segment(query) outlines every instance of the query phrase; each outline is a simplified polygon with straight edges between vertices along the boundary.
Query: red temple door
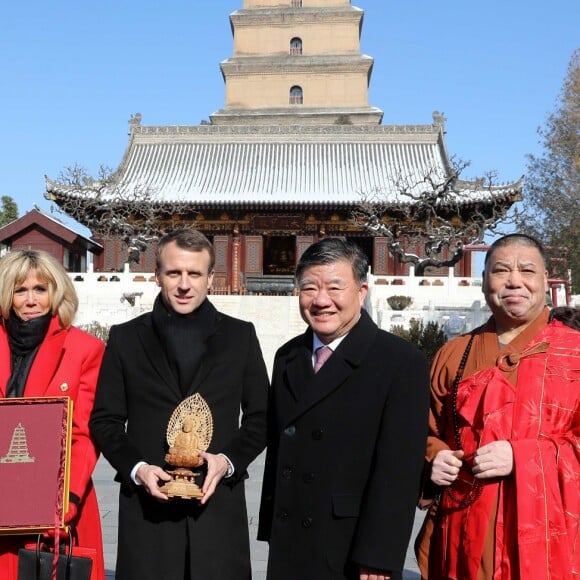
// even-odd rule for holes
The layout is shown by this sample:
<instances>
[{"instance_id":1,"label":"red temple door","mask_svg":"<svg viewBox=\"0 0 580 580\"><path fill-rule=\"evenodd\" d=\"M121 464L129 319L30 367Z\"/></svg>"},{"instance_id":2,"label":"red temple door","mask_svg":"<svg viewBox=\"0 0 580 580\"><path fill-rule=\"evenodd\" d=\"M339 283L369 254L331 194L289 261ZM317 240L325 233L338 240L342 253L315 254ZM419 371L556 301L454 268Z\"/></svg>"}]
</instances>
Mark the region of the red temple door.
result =
<instances>
[{"instance_id":1,"label":"red temple door","mask_svg":"<svg viewBox=\"0 0 580 580\"><path fill-rule=\"evenodd\" d=\"M373 274L379 276L389 275L389 265L392 261L389 250L388 239L384 237L374 237L373 260Z\"/></svg>"},{"instance_id":2,"label":"red temple door","mask_svg":"<svg viewBox=\"0 0 580 580\"><path fill-rule=\"evenodd\" d=\"M295 254L296 266L302 255L307 248L314 243L314 236L296 236L296 250Z\"/></svg>"},{"instance_id":3,"label":"red temple door","mask_svg":"<svg viewBox=\"0 0 580 580\"><path fill-rule=\"evenodd\" d=\"M262 275L263 271L263 241L262 236L253 236L245 236L243 270L245 275L252 275L250 276Z\"/></svg>"},{"instance_id":4,"label":"red temple door","mask_svg":"<svg viewBox=\"0 0 580 580\"><path fill-rule=\"evenodd\" d=\"M229 265L230 263L230 240L228 235L222 235L213 237L213 243L215 255L214 277L212 291L217 294L229 294L231 290L231 273Z\"/></svg>"}]
</instances>

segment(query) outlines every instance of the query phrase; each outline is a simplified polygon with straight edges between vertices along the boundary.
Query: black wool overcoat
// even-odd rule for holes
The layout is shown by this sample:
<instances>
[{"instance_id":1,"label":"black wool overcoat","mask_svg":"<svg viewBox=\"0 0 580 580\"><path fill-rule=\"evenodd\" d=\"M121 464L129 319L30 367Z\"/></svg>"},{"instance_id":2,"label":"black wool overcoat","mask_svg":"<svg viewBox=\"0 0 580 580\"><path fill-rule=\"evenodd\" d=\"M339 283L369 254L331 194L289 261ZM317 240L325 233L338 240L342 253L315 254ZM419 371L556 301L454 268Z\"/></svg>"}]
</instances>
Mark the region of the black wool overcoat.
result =
<instances>
[{"instance_id":1,"label":"black wool overcoat","mask_svg":"<svg viewBox=\"0 0 580 580\"><path fill-rule=\"evenodd\" d=\"M120 483L118 550L116 577L120 580L138 580L183 579L185 569L191 568L191 577L207 580L245 580L251 578L248 525L244 487L247 466L264 448L266 440L266 414L269 381L253 324L216 312L216 322L205 343L205 354L189 391L184 397L169 366L163 346L153 328L151 313L111 328L98 383L95 405L90 422L91 432L105 456L115 469ZM213 437L208 452L224 453L235 466L234 477L222 480L206 506L200 507L197 501L176 499L164 504L153 499L130 479L131 470L140 461L162 466L167 449L166 430L171 414L184 398L197 392L203 396L213 413Z\"/></svg>"},{"instance_id":2,"label":"black wool overcoat","mask_svg":"<svg viewBox=\"0 0 580 580\"><path fill-rule=\"evenodd\" d=\"M269 411L268 446L260 512L259 539L269 541L268 580L358 580L358 565L396 572L393 578L400 577L412 528L427 435L429 392L428 366L425 357L410 343L379 329L364 310L360 319L316 376L312 367L312 331L293 339L278 350L275 358Z\"/></svg>"}]
</instances>

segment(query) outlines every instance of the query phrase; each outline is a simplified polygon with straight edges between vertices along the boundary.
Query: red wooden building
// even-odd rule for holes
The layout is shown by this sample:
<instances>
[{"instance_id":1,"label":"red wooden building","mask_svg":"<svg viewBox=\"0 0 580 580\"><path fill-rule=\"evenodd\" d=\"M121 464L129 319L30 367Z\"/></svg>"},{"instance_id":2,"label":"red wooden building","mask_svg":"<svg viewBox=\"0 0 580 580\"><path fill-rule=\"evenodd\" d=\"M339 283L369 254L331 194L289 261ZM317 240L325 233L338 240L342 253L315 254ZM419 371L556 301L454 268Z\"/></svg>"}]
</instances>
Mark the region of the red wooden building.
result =
<instances>
[{"instance_id":1,"label":"red wooden building","mask_svg":"<svg viewBox=\"0 0 580 580\"><path fill-rule=\"evenodd\" d=\"M0 229L0 245L2 254L10 250L23 250L27 249L44 250L52 256L70 272L85 272L87 268L87 253L91 252L98 257L103 251L103 246L77 232L50 216L38 210L34 209Z\"/></svg>"}]
</instances>

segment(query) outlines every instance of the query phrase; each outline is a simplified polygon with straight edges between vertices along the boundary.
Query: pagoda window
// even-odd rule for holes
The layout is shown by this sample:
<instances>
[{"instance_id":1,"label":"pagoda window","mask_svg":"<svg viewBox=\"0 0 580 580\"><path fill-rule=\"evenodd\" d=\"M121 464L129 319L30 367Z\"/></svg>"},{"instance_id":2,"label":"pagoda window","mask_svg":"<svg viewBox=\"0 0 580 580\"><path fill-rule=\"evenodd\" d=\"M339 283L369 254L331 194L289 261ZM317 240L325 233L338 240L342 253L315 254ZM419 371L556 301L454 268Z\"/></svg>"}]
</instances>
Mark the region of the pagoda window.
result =
<instances>
[{"instance_id":1,"label":"pagoda window","mask_svg":"<svg viewBox=\"0 0 580 580\"><path fill-rule=\"evenodd\" d=\"M301 55L302 53L302 41L300 38L296 37L290 41L290 54L293 55Z\"/></svg>"},{"instance_id":2,"label":"pagoda window","mask_svg":"<svg viewBox=\"0 0 580 580\"><path fill-rule=\"evenodd\" d=\"M292 105L303 105L303 89L299 86L293 86L290 90L289 103Z\"/></svg>"},{"instance_id":3,"label":"pagoda window","mask_svg":"<svg viewBox=\"0 0 580 580\"><path fill-rule=\"evenodd\" d=\"M291 6L294 7L302 7L302 0L291 0Z\"/></svg>"}]
</instances>

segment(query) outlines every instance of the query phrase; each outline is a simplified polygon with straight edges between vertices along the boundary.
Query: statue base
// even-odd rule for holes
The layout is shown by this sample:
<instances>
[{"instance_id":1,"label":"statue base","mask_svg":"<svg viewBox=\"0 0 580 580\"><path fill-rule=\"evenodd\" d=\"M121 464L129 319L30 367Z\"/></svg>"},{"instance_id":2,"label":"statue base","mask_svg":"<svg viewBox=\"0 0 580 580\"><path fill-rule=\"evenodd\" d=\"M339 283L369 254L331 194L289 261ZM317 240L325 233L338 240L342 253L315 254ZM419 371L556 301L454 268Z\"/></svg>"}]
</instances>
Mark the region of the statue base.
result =
<instances>
[{"instance_id":1,"label":"statue base","mask_svg":"<svg viewBox=\"0 0 580 580\"><path fill-rule=\"evenodd\" d=\"M193 499L201 499L204 495L200 488L195 482L195 478L198 474L188 469L182 468L178 468L169 473L171 474L172 480L165 483L159 490L170 498Z\"/></svg>"}]
</instances>

